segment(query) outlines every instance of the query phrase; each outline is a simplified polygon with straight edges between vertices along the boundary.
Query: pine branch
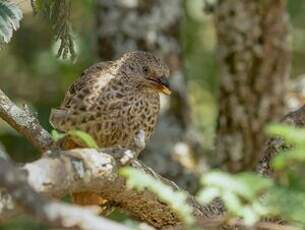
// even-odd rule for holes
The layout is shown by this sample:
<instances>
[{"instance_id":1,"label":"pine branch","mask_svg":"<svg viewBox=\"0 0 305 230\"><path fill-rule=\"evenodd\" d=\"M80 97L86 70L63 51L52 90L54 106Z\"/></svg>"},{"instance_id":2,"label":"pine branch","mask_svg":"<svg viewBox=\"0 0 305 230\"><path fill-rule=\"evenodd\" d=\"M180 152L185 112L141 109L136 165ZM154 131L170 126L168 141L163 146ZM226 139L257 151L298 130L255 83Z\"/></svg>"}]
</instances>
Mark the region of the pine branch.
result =
<instances>
[{"instance_id":1,"label":"pine branch","mask_svg":"<svg viewBox=\"0 0 305 230\"><path fill-rule=\"evenodd\" d=\"M18 6L11 2L4 0L0 0L0 46L2 42L3 43L8 43L11 39L13 35L13 31L15 31L19 28L20 24L20 20L22 19L22 13Z\"/></svg>"},{"instance_id":2,"label":"pine branch","mask_svg":"<svg viewBox=\"0 0 305 230\"><path fill-rule=\"evenodd\" d=\"M39 14L46 18L51 26L54 34L54 40L59 42L59 47L57 52L57 56L66 59L70 55L72 60L76 59L75 46L72 34L72 30L70 21L71 5L71 0L32 0L31 3L33 10L35 14Z\"/></svg>"}]
</instances>

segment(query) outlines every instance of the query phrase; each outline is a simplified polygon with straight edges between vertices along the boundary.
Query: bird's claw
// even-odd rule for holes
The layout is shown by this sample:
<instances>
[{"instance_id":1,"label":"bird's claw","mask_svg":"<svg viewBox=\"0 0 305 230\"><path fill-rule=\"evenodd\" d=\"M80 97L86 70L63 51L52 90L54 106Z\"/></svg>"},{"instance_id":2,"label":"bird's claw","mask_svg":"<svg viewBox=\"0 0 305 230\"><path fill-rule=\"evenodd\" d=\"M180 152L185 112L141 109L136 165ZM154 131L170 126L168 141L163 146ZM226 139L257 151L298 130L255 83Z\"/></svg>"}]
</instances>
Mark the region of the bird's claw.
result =
<instances>
[{"instance_id":1,"label":"bird's claw","mask_svg":"<svg viewBox=\"0 0 305 230\"><path fill-rule=\"evenodd\" d=\"M132 160L136 159L138 154L136 154L136 152L130 150L126 150L123 155L119 160L121 165L125 165L129 164Z\"/></svg>"}]
</instances>

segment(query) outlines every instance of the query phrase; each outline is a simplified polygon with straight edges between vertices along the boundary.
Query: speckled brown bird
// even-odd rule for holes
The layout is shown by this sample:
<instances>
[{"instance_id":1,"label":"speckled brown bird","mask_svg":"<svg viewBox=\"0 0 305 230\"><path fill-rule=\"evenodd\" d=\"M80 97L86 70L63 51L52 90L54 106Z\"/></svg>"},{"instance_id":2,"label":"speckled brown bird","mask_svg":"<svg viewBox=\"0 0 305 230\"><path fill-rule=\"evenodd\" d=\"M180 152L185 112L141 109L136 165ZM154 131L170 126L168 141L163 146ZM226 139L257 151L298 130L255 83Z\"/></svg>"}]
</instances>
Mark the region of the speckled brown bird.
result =
<instances>
[{"instance_id":1,"label":"speckled brown bird","mask_svg":"<svg viewBox=\"0 0 305 230\"><path fill-rule=\"evenodd\" d=\"M73 129L85 131L91 135L95 140L99 147L112 147L119 146L129 148L133 147L135 135L142 129L145 133L145 141L146 143L152 134L157 121L160 107L159 92L163 93L167 95L171 93L168 82L169 70L167 66L159 59L150 53L139 51L125 53L119 60L98 63L90 67L82 73L81 77L74 82L66 94L63 102L58 109L53 109L51 113L50 120L51 124L58 130L65 132Z\"/></svg>"}]
</instances>

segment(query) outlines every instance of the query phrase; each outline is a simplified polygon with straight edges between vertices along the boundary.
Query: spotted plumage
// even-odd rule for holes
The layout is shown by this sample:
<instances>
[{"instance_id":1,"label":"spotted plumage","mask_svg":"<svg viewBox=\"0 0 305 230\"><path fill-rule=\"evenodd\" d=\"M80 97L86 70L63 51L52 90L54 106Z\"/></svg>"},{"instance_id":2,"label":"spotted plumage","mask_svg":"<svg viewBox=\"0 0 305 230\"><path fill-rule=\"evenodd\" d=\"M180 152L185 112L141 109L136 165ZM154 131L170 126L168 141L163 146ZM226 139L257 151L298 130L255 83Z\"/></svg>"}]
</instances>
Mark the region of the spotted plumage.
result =
<instances>
[{"instance_id":1,"label":"spotted plumage","mask_svg":"<svg viewBox=\"0 0 305 230\"><path fill-rule=\"evenodd\" d=\"M127 53L117 60L95 64L84 71L80 77L71 86L67 92L61 106L57 109L53 109L50 116L50 123L57 129L63 132L71 130L79 130L84 131L91 135L95 140L99 147L116 147L118 146L133 149L134 145L134 139L138 132L143 130L145 134L145 141L147 141L152 134L156 124L160 107L159 92L170 94L167 78L169 74L168 68L162 61L151 54L145 52L137 51ZM88 192L84 193L76 193L72 194L72 198L75 203L82 205L100 205L107 206L107 201L95 193ZM64 145L65 141L61 142L63 148L71 148L71 146L80 146L67 139L68 145Z\"/></svg>"},{"instance_id":2,"label":"spotted plumage","mask_svg":"<svg viewBox=\"0 0 305 230\"><path fill-rule=\"evenodd\" d=\"M66 132L73 129L81 130L90 134L96 141L99 147L113 147L118 146L130 148L134 143L134 136L142 129L145 133L146 142L152 134L157 121L160 106L159 97L159 92L169 94L167 79L169 71L166 65L159 59L149 53L138 51L127 53L117 60L108 62L104 62L93 65L83 72L80 78L73 83L67 92L63 102L59 108L51 111L50 122L55 128L61 131Z\"/></svg>"}]
</instances>

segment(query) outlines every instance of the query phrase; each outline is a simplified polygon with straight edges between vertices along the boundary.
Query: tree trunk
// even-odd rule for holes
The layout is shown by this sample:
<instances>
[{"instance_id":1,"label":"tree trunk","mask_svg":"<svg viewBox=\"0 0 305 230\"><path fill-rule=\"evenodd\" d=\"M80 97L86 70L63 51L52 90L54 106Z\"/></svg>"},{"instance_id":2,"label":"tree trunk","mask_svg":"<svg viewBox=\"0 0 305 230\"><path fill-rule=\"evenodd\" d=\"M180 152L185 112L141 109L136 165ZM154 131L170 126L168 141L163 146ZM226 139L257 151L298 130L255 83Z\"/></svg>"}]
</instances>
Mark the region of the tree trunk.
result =
<instances>
[{"instance_id":1,"label":"tree trunk","mask_svg":"<svg viewBox=\"0 0 305 230\"><path fill-rule=\"evenodd\" d=\"M182 0L143 0L133 1L111 0L96 0L96 9L97 45L96 49L101 60L110 60L130 50L142 50L151 52L164 59L170 67L171 73L171 86L173 89L173 93L170 97L162 98L165 103L161 103L161 115L155 132L145 150L141 155L142 160L161 174L166 177L177 182L181 186L185 188L193 187L195 180L191 177L189 177L190 173L178 162L174 160L177 143L181 146L181 142L191 149L194 143L187 138L187 134L190 129L191 123L190 109L186 91L185 80L182 71L182 65L181 50L179 38L180 32L180 24L182 17Z\"/></svg>"},{"instance_id":2,"label":"tree trunk","mask_svg":"<svg viewBox=\"0 0 305 230\"><path fill-rule=\"evenodd\" d=\"M286 92L286 87L290 69L290 49L288 39L288 30L289 26L285 0L247 0L219 0L215 13L215 17L218 42L218 52L220 75L219 110L216 144L217 155L224 169L234 172L254 169L265 142L264 127L271 121L276 121L283 115L285 106L284 100Z\"/></svg>"}]
</instances>

